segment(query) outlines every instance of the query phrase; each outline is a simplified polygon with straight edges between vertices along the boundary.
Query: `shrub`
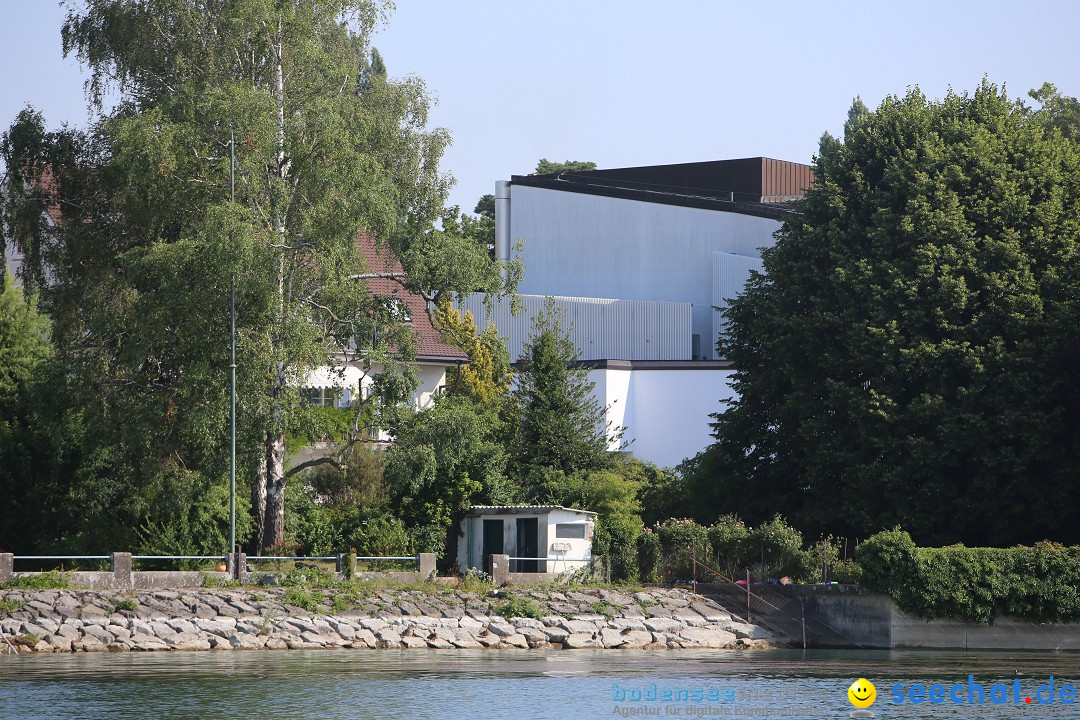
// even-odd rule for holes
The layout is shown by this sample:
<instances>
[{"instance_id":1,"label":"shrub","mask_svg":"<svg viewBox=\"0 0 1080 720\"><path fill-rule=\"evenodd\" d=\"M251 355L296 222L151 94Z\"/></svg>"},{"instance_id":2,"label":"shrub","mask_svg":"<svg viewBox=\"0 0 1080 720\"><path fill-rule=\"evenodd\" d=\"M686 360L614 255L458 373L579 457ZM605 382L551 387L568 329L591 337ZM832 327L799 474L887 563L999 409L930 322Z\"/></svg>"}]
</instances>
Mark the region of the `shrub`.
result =
<instances>
[{"instance_id":1,"label":"shrub","mask_svg":"<svg viewBox=\"0 0 1080 720\"><path fill-rule=\"evenodd\" d=\"M590 613L602 615L610 621L614 616L614 611L618 609L618 606L605 599L602 599L589 605L587 609Z\"/></svg>"},{"instance_id":2,"label":"shrub","mask_svg":"<svg viewBox=\"0 0 1080 720\"><path fill-rule=\"evenodd\" d=\"M127 597L111 598L110 601L113 612L127 611L132 612L136 612L138 609L138 603L133 598Z\"/></svg>"},{"instance_id":3,"label":"shrub","mask_svg":"<svg viewBox=\"0 0 1080 720\"><path fill-rule=\"evenodd\" d=\"M707 561L712 555L706 528L689 519L671 519L657 527L657 533L661 547L660 568L661 574L668 581L684 580L694 577L695 571L692 560L695 555L698 559Z\"/></svg>"},{"instance_id":4,"label":"shrub","mask_svg":"<svg viewBox=\"0 0 1080 720\"><path fill-rule=\"evenodd\" d=\"M299 587L289 587L282 596L282 603L301 608L310 612L314 612L322 599L320 595L309 592Z\"/></svg>"},{"instance_id":5,"label":"shrub","mask_svg":"<svg viewBox=\"0 0 1080 720\"><path fill-rule=\"evenodd\" d=\"M7 598L7 597L0 600L0 615L11 615L20 610L24 607L25 603L24 601L13 598Z\"/></svg>"},{"instance_id":6,"label":"shrub","mask_svg":"<svg viewBox=\"0 0 1080 720\"><path fill-rule=\"evenodd\" d=\"M719 518L715 524L707 529L707 535L717 568L728 577L733 579L746 564L749 531L743 522L736 515L726 515Z\"/></svg>"},{"instance_id":7,"label":"shrub","mask_svg":"<svg viewBox=\"0 0 1080 720\"><path fill-rule=\"evenodd\" d=\"M786 523L780 515L776 515L773 519L749 531L747 542L751 574L762 579L787 576L797 580L815 580L817 564L812 551L804 551L802 534Z\"/></svg>"},{"instance_id":8,"label":"shrub","mask_svg":"<svg viewBox=\"0 0 1080 720\"><path fill-rule=\"evenodd\" d=\"M597 519L594 541L594 550L598 556L604 559L609 569L609 581L623 581L636 579L638 575L637 550L637 540L642 531L640 518L635 515L613 515Z\"/></svg>"},{"instance_id":9,"label":"shrub","mask_svg":"<svg viewBox=\"0 0 1080 720\"><path fill-rule=\"evenodd\" d=\"M642 582L660 582L660 563L661 547L658 534L652 529L646 528L639 536L637 540L639 577Z\"/></svg>"},{"instance_id":10,"label":"shrub","mask_svg":"<svg viewBox=\"0 0 1080 720\"><path fill-rule=\"evenodd\" d=\"M969 548L959 545L940 548L917 548L907 533L898 528L872 537L857 548L856 557L862 569L862 586L889 595L902 610L928 618L952 618L987 625L1003 615L1038 623L1080 621L1080 548L1045 542L1032 547L992 548Z\"/></svg>"},{"instance_id":11,"label":"shrub","mask_svg":"<svg viewBox=\"0 0 1080 720\"><path fill-rule=\"evenodd\" d=\"M509 595L506 602L496 612L501 616L507 619L515 617L538 619L543 616L540 608L533 599L514 595Z\"/></svg>"}]
</instances>

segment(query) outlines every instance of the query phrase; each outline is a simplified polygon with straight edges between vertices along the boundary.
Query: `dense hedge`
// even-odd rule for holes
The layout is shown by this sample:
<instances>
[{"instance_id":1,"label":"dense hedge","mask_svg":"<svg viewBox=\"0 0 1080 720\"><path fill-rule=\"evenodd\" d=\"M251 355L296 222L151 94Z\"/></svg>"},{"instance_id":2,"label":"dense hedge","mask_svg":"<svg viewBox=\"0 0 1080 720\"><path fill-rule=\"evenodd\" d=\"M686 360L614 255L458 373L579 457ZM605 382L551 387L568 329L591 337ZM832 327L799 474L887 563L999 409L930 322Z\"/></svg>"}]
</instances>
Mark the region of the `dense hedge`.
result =
<instances>
[{"instance_id":1,"label":"dense hedge","mask_svg":"<svg viewBox=\"0 0 1080 720\"><path fill-rule=\"evenodd\" d=\"M716 568L728 578L740 579L747 570L756 581L787 576L795 580L813 580L819 571L817 564L817 548L803 549L802 535L778 516L754 528L749 528L735 515L720 517L714 525L706 527L688 519L670 519L644 531L637 539L639 575L643 582L670 582L690 579L696 575L699 580L713 582L719 579L700 566L695 574L693 562L694 554L700 563Z\"/></svg>"},{"instance_id":2,"label":"dense hedge","mask_svg":"<svg viewBox=\"0 0 1080 720\"><path fill-rule=\"evenodd\" d=\"M868 589L888 594L902 610L928 618L951 618L989 625L1000 615L1036 622L1080 622L1080 547L1068 547L1048 542L1008 548L970 548L959 545L939 548L918 548L906 532L897 529L872 536L856 549L856 558L862 569L861 584Z\"/></svg>"}]
</instances>

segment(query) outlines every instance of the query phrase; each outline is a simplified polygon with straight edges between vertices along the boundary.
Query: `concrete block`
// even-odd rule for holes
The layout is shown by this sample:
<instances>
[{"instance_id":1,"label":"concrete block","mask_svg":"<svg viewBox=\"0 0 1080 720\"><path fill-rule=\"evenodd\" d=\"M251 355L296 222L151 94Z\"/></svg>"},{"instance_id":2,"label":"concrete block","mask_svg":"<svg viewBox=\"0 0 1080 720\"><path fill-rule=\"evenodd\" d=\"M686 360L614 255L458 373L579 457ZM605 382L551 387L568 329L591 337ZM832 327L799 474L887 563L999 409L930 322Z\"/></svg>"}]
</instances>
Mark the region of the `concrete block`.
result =
<instances>
[{"instance_id":1,"label":"concrete block","mask_svg":"<svg viewBox=\"0 0 1080 720\"><path fill-rule=\"evenodd\" d=\"M13 577L13 553L0 553L0 583L5 583L11 581Z\"/></svg>"},{"instance_id":2,"label":"concrete block","mask_svg":"<svg viewBox=\"0 0 1080 720\"><path fill-rule=\"evenodd\" d=\"M500 587L509 583L510 577L510 563L508 554L493 554L486 557L487 571L492 580L493 586Z\"/></svg>"},{"instance_id":3,"label":"concrete block","mask_svg":"<svg viewBox=\"0 0 1080 720\"><path fill-rule=\"evenodd\" d=\"M131 553L120 552L111 554L112 585L113 589L122 590L134 590Z\"/></svg>"},{"instance_id":4,"label":"concrete block","mask_svg":"<svg viewBox=\"0 0 1080 720\"><path fill-rule=\"evenodd\" d=\"M419 577L420 581L426 581L434 577L436 573L436 555L433 553L420 553L418 557L419 567Z\"/></svg>"}]
</instances>

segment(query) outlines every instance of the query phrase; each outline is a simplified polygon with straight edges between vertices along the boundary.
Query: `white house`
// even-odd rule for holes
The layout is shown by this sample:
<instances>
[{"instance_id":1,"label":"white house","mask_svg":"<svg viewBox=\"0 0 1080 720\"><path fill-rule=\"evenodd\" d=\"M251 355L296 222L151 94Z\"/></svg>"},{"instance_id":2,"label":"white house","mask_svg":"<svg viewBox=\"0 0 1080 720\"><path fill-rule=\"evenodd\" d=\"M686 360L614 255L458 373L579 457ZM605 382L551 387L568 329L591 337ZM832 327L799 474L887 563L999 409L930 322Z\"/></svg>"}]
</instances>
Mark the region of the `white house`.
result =
<instances>
[{"instance_id":1,"label":"white house","mask_svg":"<svg viewBox=\"0 0 1080 720\"><path fill-rule=\"evenodd\" d=\"M792 212L788 204L813 183L810 166L761 157L744 159L516 177L496 183L496 253L499 258L520 257L526 269L519 291L525 295L526 312L514 319L505 308L495 308L495 325L508 339L513 358L545 296L556 296L556 304L573 325L572 340L591 371L598 399L608 407L608 421L626 427L625 439L634 441L627 449L637 457L670 467L702 450L710 443L709 415L722 409L721 399L734 397L729 382L733 368L716 351L723 318L715 311L741 292L752 271L762 272L761 250L774 244L773 235ZM482 318L481 298L468 298L464 304Z\"/></svg>"},{"instance_id":2,"label":"white house","mask_svg":"<svg viewBox=\"0 0 1080 720\"><path fill-rule=\"evenodd\" d=\"M394 303L400 320L407 324L412 331L416 347L415 371L419 382L412 399L412 406L418 410L430 407L447 382L447 371L468 361L468 357L462 350L444 342L428 315L426 301L420 296L404 289L396 277L403 277L403 269L387 247L377 245L373 238L363 235L356 242L371 274L384 276L364 280L370 292L382 300ZM304 382L304 393L312 403L327 406L348 407L353 403L368 396L375 378L383 368L377 364L368 364L360 353L347 356L339 355L333 364L310 372ZM302 450L290 460L296 463L322 453L331 443ZM372 428L371 439L381 443L389 442L389 436L380 428Z\"/></svg>"},{"instance_id":3,"label":"white house","mask_svg":"<svg viewBox=\"0 0 1080 720\"><path fill-rule=\"evenodd\" d=\"M589 567L592 559L592 545L596 513L559 506L472 506L459 525L458 564L462 573L472 568L482 569L486 556L504 554L511 556L510 572L559 574ZM537 560L528 560L524 558L542 558Z\"/></svg>"}]
</instances>

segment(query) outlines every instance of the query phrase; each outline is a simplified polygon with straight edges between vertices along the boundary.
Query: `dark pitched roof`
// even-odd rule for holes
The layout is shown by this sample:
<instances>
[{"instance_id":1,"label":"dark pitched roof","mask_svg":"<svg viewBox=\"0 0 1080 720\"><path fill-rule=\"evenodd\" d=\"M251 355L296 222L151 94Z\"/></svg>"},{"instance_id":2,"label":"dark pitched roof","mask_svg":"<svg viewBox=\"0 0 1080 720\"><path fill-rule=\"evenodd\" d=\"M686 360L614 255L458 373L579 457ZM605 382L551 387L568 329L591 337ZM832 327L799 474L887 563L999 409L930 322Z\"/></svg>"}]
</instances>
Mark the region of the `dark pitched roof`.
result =
<instances>
[{"instance_id":1,"label":"dark pitched roof","mask_svg":"<svg viewBox=\"0 0 1080 720\"><path fill-rule=\"evenodd\" d=\"M399 281L392 278L373 278L365 281L371 292L377 297L398 298L404 303L409 313L416 344L417 359L421 361L442 361L452 363L466 362L469 358L462 350L443 341L440 333L433 325L427 311L426 301L420 296L404 288ZM403 274L403 269L387 245L379 245L374 238L362 232L357 240L357 248L366 262L370 273Z\"/></svg>"},{"instance_id":2,"label":"dark pitched roof","mask_svg":"<svg viewBox=\"0 0 1080 720\"><path fill-rule=\"evenodd\" d=\"M650 202L732 212L782 220L792 212L788 203L803 196L805 190L813 184L813 173L809 165L761 157L740 159L556 173L545 175L511 176L513 184Z\"/></svg>"}]
</instances>

